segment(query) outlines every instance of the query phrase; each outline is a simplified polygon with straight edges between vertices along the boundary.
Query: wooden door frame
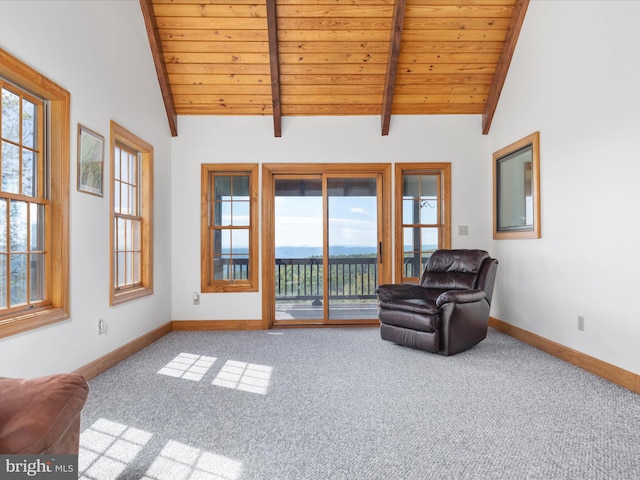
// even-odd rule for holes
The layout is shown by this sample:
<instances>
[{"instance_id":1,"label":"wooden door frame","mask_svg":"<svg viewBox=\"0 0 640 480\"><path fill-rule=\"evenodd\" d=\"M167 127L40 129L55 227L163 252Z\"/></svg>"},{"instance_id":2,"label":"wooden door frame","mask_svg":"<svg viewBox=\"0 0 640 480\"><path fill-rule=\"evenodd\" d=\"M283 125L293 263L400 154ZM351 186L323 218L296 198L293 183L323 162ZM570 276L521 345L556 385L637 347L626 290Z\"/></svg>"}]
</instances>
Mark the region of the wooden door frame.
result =
<instances>
[{"instance_id":1,"label":"wooden door frame","mask_svg":"<svg viewBox=\"0 0 640 480\"><path fill-rule=\"evenodd\" d=\"M262 327L267 329L272 327L275 319L275 290L274 279L275 251L274 238L275 176L286 174L300 175L323 174L348 174L356 172L371 174L372 173L381 174L381 183L382 197L380 201L380 216L378 224L379 234L382 244L381 263L387 267L382 270L378 279L379 283L390 283L393 273L392 256L392 199L391 164L362 163L344 164L331 163L319 164L292 164L268 163L262 165L262 205L261 218L262 250ZM322 325L336 325L323 323Z\"/></svg>"}]
</instances>

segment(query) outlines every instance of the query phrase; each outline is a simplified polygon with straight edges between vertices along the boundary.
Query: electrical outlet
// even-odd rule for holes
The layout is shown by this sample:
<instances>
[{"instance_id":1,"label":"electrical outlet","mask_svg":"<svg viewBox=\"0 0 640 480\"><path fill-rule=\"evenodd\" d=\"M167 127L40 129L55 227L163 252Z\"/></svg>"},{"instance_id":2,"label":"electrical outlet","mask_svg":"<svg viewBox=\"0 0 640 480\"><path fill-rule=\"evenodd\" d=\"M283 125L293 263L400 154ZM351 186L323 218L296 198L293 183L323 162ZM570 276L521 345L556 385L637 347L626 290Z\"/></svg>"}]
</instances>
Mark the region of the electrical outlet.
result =
<instances>
[{"instance_id":1,"label":"electrical outlet","mask_svg":"<svg viewBox=\"0 0 640 480\"><path fill-rule=\"evenodd\" d=\"M200 295L196 292L194 292L193 295L192 300L193 298L193 305L200 305Z\"/></svg>"},{"instance_id":2,"label":"electrical outlet","mask_svg":"<svg viewBox=\"0 0 640 480\"><path fill-rule=\"evenodd\" d=\"M578 316L578 330L580 331L584 331L585 327L584 322L584 317L582 316Z\"/></svg>"},{"instance_id":3,"label":"electrical outlet","mask_svg":"<svg viewBox=\"0 0 640 480\"><path fill-rule=\"evenodd\" d=\"M468 225L459 225L458 228L458 234L461 236L465 236L469 235Z\"/></svg>"},{"instance_id":4,"label":"electrical outlet","mask_svg":"<svg viewBox=\"0 0 640 480\"><path fill-rule=\"evenodd\" d=\"M98 322L98 335L102 335L106 334L106 323L103 319L99 319Z\"/></svg>"}]
</instances>

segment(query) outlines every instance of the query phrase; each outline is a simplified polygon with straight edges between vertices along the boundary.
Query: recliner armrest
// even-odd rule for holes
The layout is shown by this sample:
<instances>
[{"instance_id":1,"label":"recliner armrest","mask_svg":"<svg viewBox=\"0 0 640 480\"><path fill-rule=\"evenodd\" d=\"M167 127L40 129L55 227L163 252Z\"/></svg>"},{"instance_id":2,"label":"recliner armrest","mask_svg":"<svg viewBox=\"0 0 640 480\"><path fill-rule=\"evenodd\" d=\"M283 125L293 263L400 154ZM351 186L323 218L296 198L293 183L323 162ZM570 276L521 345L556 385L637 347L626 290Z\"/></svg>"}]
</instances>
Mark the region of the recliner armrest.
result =
<instances>
[{"instance_id":1,"label":"recliner armrest","mask_svg":"<svg viewBox=\"0 0 640 480\"><path fill-rule=\"evenodd\" d=\"M423 298L423 288L417 284L385 284L377 286L376 292L380 301L391 301L400 299Z\"/></svg>"},{"instance_id":2,"label":"recliner armrest","mask_svg":"<svg viewBox=\"0 0 640 480\"><path fill-rule=\"evenodd\" d=\"M441 293L436 300L436 305L441 306L447 303L473 303L482 300L486 298L485 292L481 290L451 290Z\"/></svg>"}]
</instances>

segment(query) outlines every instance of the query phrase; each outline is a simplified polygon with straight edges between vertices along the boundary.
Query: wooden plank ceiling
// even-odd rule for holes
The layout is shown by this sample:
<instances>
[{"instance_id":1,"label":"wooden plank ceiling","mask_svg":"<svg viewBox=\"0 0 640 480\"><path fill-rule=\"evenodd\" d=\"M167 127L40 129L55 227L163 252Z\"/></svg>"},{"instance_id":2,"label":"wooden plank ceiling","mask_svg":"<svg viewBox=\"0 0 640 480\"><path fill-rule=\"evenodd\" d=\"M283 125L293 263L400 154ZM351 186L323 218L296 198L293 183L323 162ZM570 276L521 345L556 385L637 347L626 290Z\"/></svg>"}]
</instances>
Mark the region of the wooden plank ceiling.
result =
<instances>
[{"instance_id":1,"label":"wooden plank ceiling","mask_svg":"<svg viewBox=\"0 0 640 480\"><path fill-rule=\"evenodd\" d=\"M388 134L391 115L458 114L483 114L483 131L487 134L529 0L140 0L172 134L177 135L176 115L273 115L275 136L280 136L280 116L353 115L381 115L382 135Z\"/></svg>"}]
</instances>

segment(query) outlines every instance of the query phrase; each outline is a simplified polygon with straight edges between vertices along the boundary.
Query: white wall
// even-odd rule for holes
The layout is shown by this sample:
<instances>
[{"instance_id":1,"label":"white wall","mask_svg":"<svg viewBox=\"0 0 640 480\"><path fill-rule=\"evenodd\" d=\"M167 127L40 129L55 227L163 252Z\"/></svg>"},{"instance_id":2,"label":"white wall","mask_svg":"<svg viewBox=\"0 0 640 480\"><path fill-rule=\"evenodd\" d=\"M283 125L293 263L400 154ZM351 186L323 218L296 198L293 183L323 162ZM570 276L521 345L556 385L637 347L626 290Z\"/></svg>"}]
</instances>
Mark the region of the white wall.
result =
<instances>
[{"instance_id":1,"label":"white wall","mask_svg":"<svg viewBox=\"0 0 640 480\"><path fill-rule=\"evenodd\" d=\"M0 376L28 377L74 370L170 320L170 288L171 284L170 255L170 135L138 1L5 1L0 4L0 46L61 86L71 92L71 187L70 238L71 318L63 322L0 340ZM112 119L154 146L155 199L154 236L154 295L113 308L109 306L109 126ZM78 122L105 136L105 194L103 198L76 192L76 133ZM102 317L108 324L108 335L97 336L97 321Z\"/></svg>"},{"instance_id":2,"label":"white wall","mask_svg":"<svg viewBox=\"0 0 640 480\"><path fill-rule=\"evenodd\" d=\"M480 116L392 116L390 134L382 137L379 117L338 117L284 117L282 125L282 138L273 137L273 121L271 117L179 117L179 136L173 140L172 157L174 175L172 179L173 252L172 257L173 284L172 295L172 319L177 320L256 320L262 318L261 293L218 293L202 294L199 307L192 304L192 293L200 291L200 164L205 163L343 163L452 162L453 247L489 248L491 236L491 216L490 163L486 161L487 137L481 135ZM469 225L469 236L458 236L457 225Z\"/></svg>"},{"instance_id":3,"label":"white wall","mask_svg":"<svg viewBox=\"0 0 640 480\"><path fill-rule=\"evenodd\" d=\"M622 1L534 1L530 4L489 137L491 153L535 131L540 131L542 224L542 238L538 240L502 240L493 242L492 249L500 260L493 315L500 319L640 375L638 347L640 324L637 304L640 243L637 208L640 203L640 114L640 63L638 59L640 2ZM577 330L578 315L585 316L585 332Z\"/></svg>"}]
</instances>

